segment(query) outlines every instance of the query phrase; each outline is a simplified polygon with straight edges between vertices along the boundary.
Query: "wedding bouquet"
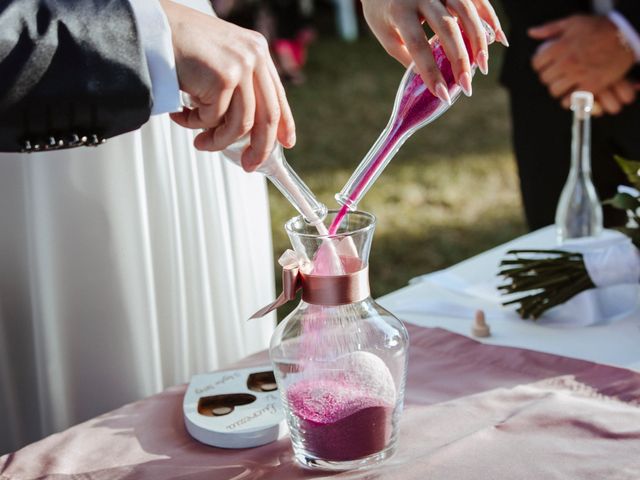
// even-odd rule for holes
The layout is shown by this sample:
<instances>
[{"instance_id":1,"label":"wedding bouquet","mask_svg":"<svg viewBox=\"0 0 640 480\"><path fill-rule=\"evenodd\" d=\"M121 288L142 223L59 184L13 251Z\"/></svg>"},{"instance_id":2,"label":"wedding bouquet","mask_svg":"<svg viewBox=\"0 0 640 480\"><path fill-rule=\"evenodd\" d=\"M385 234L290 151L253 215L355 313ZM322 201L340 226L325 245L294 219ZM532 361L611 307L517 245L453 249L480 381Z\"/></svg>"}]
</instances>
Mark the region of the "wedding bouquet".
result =
<instances>
[{"instance_id":1,"label":"wedding bouquet","mask_svg":"<svg viewBox=\"0 0 640 480\"><path fill-rule=\"evenodd\" d=\"M613 235L595 248L584 248L580 241L570 243L569 248L577 251L561 250L512 250L507 253L507 257L501 262L499 275L507 280L505 284L498 287L503 295L513 295L503 305L518 304L517 313L524 319L537 319L548 310L569 300L580 293L592 288L640 282L640 186L640 162L615 157L633 187L621 186L615 196L604 203L627 212L628 221L625 226L617 229L628 237L631 241Z\"/></svg>"}]
</instances>

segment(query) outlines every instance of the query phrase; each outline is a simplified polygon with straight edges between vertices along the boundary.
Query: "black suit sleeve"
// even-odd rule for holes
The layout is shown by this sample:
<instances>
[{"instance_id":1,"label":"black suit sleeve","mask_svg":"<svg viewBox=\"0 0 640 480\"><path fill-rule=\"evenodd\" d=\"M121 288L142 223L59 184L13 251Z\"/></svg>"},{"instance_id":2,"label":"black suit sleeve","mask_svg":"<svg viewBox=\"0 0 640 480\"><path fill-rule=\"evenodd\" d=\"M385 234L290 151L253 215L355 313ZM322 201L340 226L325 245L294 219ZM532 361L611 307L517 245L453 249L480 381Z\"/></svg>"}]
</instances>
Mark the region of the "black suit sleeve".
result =
<instances>
[{"instance_id":1,"label":"black suit sleeve","mask_svg":"<svg viewBox=\"0 0 640 480\"><path fill-rule=\"evenodd\" d=\"M632 24L636 31L640 33L640 1L636 0L618 0L615 5L615 9L622 14L629 23Z\"/></svg>"},{"instance_id":2,"label":"black suit sleeve","mask_svg":"<svg viewBox=\"0 0 640 480\"><path fill-rule=\"evenodd\" d=\"M138 36L134 15L128 0L0 0L0 151L14 152L99 144L105 139L140 127L149 117L152 103L150 79L143 51Z\"/></svg>"},{"instance_id":3,"label":"black suit sleeve","mask_svg":"<svg viewBox=\"0 0 640 480\"><path fill-rule=\"evenodd\" d=\"M636 0L618 0L615 5L615 8L635 29L640 35L640 1ZM640 81L640 64L636 63L629 73L628 76L635 81Z\"/></svg>"}]
</instances>

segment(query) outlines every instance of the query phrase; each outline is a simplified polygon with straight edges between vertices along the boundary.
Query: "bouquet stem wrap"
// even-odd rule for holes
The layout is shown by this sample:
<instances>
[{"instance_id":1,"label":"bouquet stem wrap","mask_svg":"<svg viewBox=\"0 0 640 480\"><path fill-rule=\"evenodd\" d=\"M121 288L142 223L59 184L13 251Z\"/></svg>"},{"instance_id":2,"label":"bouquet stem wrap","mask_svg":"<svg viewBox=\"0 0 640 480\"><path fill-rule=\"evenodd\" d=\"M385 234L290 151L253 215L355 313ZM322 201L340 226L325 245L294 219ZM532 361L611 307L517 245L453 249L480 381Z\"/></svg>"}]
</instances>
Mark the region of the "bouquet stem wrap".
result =
<instances>
[{"instance_id":1,"label":"bouquet stem wrap","mask_svg":"<svg viewBox=\"0 0 640 480\"><path fill-rule=\"evenodd\" d=\"M502 261L500 274L510 282L498 288L506 295L514 295L503 304L520 304L517 310L522 318L538 318L554 307L561 307L551 312L552 316L570 317L584 325L615 317L621 312L631 309L637 304L640 279L640 254L629 237L613 230L605 230L600 236L569 240L554 250L516 250L508 252L509 256Z\"/></svg>"},{"instance_id":2,"label":"bouquet stem wrap","mask_svg":"<svg viewBox=\"0 0 640 480\"><path fill-rule=\"evenodd\" d=\"M629 284L638 284L640 280L640 254L633 244L630 238L613 231L589 241L574 241L562 247L583 254L585 266L589 276L598 289L614 285Z\"/></svg>"}]
</instances>

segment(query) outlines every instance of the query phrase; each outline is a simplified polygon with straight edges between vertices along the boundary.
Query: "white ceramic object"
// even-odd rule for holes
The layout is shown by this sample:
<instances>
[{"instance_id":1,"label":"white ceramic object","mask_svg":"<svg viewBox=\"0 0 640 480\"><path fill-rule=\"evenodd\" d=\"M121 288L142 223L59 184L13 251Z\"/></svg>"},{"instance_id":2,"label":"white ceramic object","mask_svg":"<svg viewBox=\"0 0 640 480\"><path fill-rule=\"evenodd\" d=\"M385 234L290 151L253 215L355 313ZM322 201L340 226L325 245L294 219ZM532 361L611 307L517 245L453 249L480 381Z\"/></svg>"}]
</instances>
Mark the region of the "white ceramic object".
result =
<instances>
[{"instance_id":1,"label":"white ceramic object","mask_svg":"<svg viewBox=\"0 0 640 480\"><path fill-rule=\"evenodd\" d=\"M183 410L186 428L192 437L205 444L223 448L248 448L263 445L279 439L287 433L287 429L280 398L272 372L270 365L245 369L225 371L195 375L191 380L183 401Z\"/></svg>"}]
</instances>

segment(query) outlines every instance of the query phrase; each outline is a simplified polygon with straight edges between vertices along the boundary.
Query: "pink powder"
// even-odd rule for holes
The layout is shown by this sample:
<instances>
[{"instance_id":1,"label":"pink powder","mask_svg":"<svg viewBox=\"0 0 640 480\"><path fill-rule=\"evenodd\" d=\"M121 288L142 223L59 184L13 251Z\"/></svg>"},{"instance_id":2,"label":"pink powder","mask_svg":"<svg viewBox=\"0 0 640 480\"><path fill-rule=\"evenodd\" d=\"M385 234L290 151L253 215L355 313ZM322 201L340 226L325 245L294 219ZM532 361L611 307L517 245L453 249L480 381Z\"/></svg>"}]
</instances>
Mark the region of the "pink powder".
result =
<instances>
[{"instance_id":1,"label":"pink powder","mask_svg":"<svg viewBox=\"0 0 640 480\"><path fill-rule=\"evenodd\" d=\"M337 242L333 239L330 238L323 241L316 252L313 259L313 274L329 276L334 275L340 275L345 273L342 259L337 251Z\"/></svg>"},{"instance_id":2,"label":"pink powder","mask_svg":"<svg viewBox=\"0 0 640 480\"><path fill-rule=\"evenodd\" d=\"M334 235L336 234L344 218L349 212L349 208L347 204L344 204L340 209L329 228L329 234ZM362 189L358 189L358 191L360 190Z\"/></svg>"},{"instance_id":3,"label":"pink powder","mask_svg":"<svg viewBox=\"0 0 640 480\"><path fill-rule=\"evenodd\" d=\"M299 430L304 439L304 447L308 452L325 460L334 461L347 461L365 457L383 450L388 444L392 430L393 405L384 399L370 394L348 383L329 380L305 380L293 385L288 392L288 402L293 413L299 420Z\"/></svg>"}]
</instances>

